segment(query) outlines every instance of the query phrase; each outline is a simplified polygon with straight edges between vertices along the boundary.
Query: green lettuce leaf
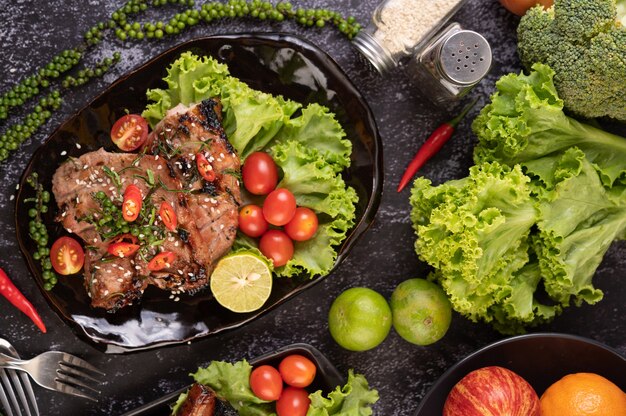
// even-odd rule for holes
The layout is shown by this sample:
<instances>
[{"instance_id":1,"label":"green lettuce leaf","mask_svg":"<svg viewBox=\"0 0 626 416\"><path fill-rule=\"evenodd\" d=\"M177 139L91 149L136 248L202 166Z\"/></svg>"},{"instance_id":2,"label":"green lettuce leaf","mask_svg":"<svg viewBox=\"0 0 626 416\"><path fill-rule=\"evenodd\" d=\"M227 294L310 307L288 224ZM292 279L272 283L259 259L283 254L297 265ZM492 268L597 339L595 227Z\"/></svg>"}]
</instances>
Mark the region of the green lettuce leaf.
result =
<instances>
[{"instance_id":1,"label":"green lettuce leaf","mask_svg":"<svg viewBox=\"0 0 626 416\"><path fill-rule=\"evenodd\" d=\"M492 97L492 102L483 109L473 123L473 129L480 141L474 152L474 163L497 161L511 166L518 164L530 167L549 188L554 185L544 171L532 165L537 159L557 153L561 153L571 147L576 146L583 151L588 159L600 172L603 184L610 187L617 181L626 181L626 139L580 122L567 116L563 111L563 102L558 96L553 82L554 72L550 67L542 64L535 64L530 75L512 74L504 76L496 83L497 91Z\"/></svg>"},{"instance_id":2,"label":"green lettuce leaf","mask_svg":"<svg viewBox=\"0 0 626 416\"><path fill-rule=\"evenodd\" d=\"M355 375L353 370L349 370L348 382L345 386L336 388L325 397L321 391L318 391L309 395L311 404L306 416L368 416L372 415L372 410L370 406L378 401L379 398L377 390L370 390L367 380L360 374Z\"/></svg>"},{"instance_id":3,"label":"green lettuce leaf","mask_svg":"<svg viewBox=\"0 0 626 416\"><path fill-rule=\"evenodd\" d=\"M596 171L580 149L572 148L564 153L556 169L555 177L557 181L554 189L540 204L540 220L538 224L539 231L533 241L534 247L539 257L539 263L542 273L545 277L545 289L552 298L564 305L568 305L572 299L579 306L583 301L592 304L602 299L602 292L593 286L592 277L613 240L626 238L626 187L617 185L609 190L604 188Z\"/></svg>"},{"instance_id":4,"label":"green lettuce leaf","mask_svg":"<svg viewBox=\"0 0 626 416\"><path fill-rule=\"evenodd\" d=\"M268 416L275 415L273 408L273 404L262 400L256 397L252 391L249 382L251 372L253 368L246 360L242 360L233 364L220 361L212 361L207 368L199 368L197 372L191 375L195 381L210 387L214 390L219 397L229 402L238 412L242 416Z\"/></svg>"},{"instance_id":5,"label":"green lettuce leaf","mask_svg":"<svg viewBox=\"0 0 626 416\"><path fill-rule=\"evenodd\" d=\"M415 182L410 200L412 207L411 217L418 237L415 245L418 256L437 269L436 278L450 297L454 309L474 320L481 318L490 322L493 318L492 307L511 294L510 287L512 276L528 262L529 233L537 218L537 211L530 197L529 178L524 175L518 166L512 169L495 163L486 163L471 168L469 177L432 187L430 181L419 177Z\"/></svg>"}]
</instances>

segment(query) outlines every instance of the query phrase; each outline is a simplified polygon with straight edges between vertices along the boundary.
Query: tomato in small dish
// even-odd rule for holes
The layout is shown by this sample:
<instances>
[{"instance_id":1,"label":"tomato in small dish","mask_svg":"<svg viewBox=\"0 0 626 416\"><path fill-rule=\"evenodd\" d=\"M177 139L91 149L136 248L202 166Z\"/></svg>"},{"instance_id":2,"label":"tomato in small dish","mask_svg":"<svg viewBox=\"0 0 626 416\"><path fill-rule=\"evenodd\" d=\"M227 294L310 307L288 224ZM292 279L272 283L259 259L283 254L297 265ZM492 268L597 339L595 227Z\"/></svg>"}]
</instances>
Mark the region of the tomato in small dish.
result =
<instances>
[{"instance_id":1,"label":"tomato in small dish","mask_svg":"<svg viewBox=\"0 0 626 416\"><path fill-rule=\"evenodd\" d=\"M107 249L107 252L112 255L118 257L129 257L136 253L140 249L140 245L126 242L121 242L114 242L109 245Z\"/></svg>"},{"instance_id":2,"label":"tomato in small dish","mask_svg":"<svg viewBox=\"0 0 626 416\"><path fill-rule=\"evenodd\" d=\"M173 264L176 259L175 253L168 251L158 253L155 257L151 259L147 266L150 271L159 271L165 268L169 268Z\"/></svg>"},{"instance_id":3,"label":"tomato in small dish","mask_svg":"<svg viewBox=\"0 0 626 416\"><path fill-rule=\"evenodd\" d=\"M299 241L305 241L311 239L316 233L318 226L318 218L314 211L305 207L297 207L294 216L289 223L284 226L285 231L292 240Z\"/></svg>"},{"instance_id":4,"label":"tomato in small dish","mask_svg":"<svg viewBox=\"0 0 626 416\"><path fill-rule=\"evenodd\" d=\"M168 202L164 201L160 204L159 215L161 220L165 226L169 231L175 231L177 228L177 216L172 206Z\"/></svg>"},{"instance_id":5,"label":"tomato in small dish","mask_svg":"<svg viewBox=\"0 0 626 416\"><path fill-rule=\"evenodd\" d=\"M135 114L129 114L122 117L115 122L110 133L111 140L115 143L120 150L127 151L132 151L137 149L144 144L148 136L148 125L146 120L142 116Z\"/></svg>"},{"instance_id":6,"label":"tomato in small dish","mask_svg":"<svg viewBox=\"0 0 626 416\"><path fill-rule=\"evenodd\" d=\"M273 230L273 229L266 232L261 238L259 244L259 249L263 255L271 260L275 267L280 267L285 265L293 257L294 251L293 243L286 233L280 230Z\"/></svg>"},{"instance_id":7,"label":"tomato in small dish","mask_svg":"<svg viewBox=\"0 0 626 416\"><path fill-rule=\"evenodd\" d=\"M198 171L204 180L211 182L215 180L216 176L212 166L207 159L202 153L197 153L195 156L196 163Z\"/></svg>"},{"instance_id":8,"label":"tomato in small dish","mask_svg":"<svg viewBox=\"0 0 626 416\"><path fill-rule=\"evenodd\" d=\"M306 416L310 405L310 400L308 396L309 395L307 391L303 389L289 386L283 390L282 395L276 403L276 411L278 416Z\"/></svg>"},{"instance_id":9,"label":"tomato in small dish","mask_svg":"<svg viewBox=\"0 0 626 416\"><path fill-rule=\"evenodd\" d=\"M536 5L541 4L545 8L550 8L553 4L553 0L499 0L505 8L511 12L519 16L523 16L528 10Z\"/></svg>"},{"instance_id":10,"label":"tomato in small dish","mask_svg":"<svg viewBox=\"0 0 626 416\"><path fill-rule=\"evenodd\" d=\"M266 195L270 192L275 189L278 181L278 170L274 161L267 153L261 152L254 152L247 157L242 169L242 179L246 190L255 195Z\"/></svg>"},{"instance_id":11,"label":"tomato in small dish","mask_svg":"<svg viewBox=\"0 0 626 416\"><path fill-rule=\"evenodd\" d=\"M69 275L77 273L81 270L84 264L84 251L80 244L74 239L70 237L64 236L56 240L53 244L50 251L50 259L53 267L56 272L62 275Z\"/></svg>"},{"instance_id":12,"label":"tomato in small dish","mask_svg":"<svg viewBox=\"0 0 626 416\"><path fill-rule=\"evenodd\" d=\"M282 226L288 223L294 217L296 210L296 200L293 194L288 190L284 188L280 188L271 192L266 198L263 204L263 214L268 223L277 226Z\"/></svg>"},{"instance_id":13,"label":"tomato in small dish","mask_svg":"<svg viewBox=\"0 0 626 416\"><path fill-rule=\"evenodd\" d=\"M298 354L294 354L283 359L279 365L279 372L285 383L291 386L303 388L309 386L313 381L316 375L316 366L310 359Z\"/></svg>"},{"instance_id":14,"label":"tomato in small dish","mask_svg":"<svg viewBox=\"0 0 626 416\"><path fill-rule=\"evenodd\" d=\"M283 388L283 381L279 372L275 368L268 365L264 365L256 368L251 372L250 379L250 385L253 392L259 399L267 401L275 401L280 398Z\"/></svg>"},{"instance_id":15,"label":"tomato in small dish","mask_svg":"<svg viewBox=\"0 0 626 416\"><path fill-rule=\"evenodd\" d=\"M132 222L136 220L141 210L142 206L142 198L140 189L135 185L130 184L126 189L124 193L123 201L122 206L122 213L124 220L128 222Z\"/></svg>"},{"instance_id":16,"label":"tomato in small dish","mask_svg":"<svg viewBox=\"0 0 626 416\"><path fill-rule=\"evenodd\" d=\"M262 209L256 205L251 204L243 207L239 212L239 227L242 232L247 235L254 238L259 237L267 231L269 226L263 215Z\"/></svg>"}]
</instances>

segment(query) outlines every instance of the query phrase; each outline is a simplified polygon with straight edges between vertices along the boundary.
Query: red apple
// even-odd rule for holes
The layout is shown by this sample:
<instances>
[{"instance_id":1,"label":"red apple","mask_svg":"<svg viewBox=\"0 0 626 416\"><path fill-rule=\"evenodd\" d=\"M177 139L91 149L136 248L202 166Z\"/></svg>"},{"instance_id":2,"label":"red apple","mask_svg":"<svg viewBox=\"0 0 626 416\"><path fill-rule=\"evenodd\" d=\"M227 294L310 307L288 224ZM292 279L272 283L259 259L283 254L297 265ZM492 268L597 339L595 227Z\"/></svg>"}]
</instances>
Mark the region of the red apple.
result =
<instances>
[{"instance_id":1,"label":"red apple","mask_svg":"<svg viewBox=\"0 0 626 416\"><path fill-rule=\"evenodd\" d=\"M537 394L527 381L514 372L502 367L490 366L470 372L453 387L446 400L443 411L443 416L540 416L540 403Z\"/></svg>"}]
</instances>

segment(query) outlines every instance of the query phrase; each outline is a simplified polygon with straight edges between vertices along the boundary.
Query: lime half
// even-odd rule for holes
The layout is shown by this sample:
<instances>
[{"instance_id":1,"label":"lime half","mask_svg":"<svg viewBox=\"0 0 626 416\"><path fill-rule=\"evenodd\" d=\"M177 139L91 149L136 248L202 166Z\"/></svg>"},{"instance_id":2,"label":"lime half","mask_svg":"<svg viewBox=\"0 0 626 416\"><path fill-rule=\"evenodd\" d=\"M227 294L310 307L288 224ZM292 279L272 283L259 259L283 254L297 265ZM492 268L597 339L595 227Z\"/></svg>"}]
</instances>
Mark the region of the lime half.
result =
<instances>
[{"instance_id":1,"label":"lime half","mask_svg":"<svg viewBox=\"0 0 626 416\"><path fill-rule=\"evenodd\" d=\"M272 285L272 274L267 264L259 257L250 253L238 253L222 258L218 263L211 276L210 287L215 298L224 307L234 312L241 313L251 312L260 309L270 296Z\"/></svg>"}]
</instances>

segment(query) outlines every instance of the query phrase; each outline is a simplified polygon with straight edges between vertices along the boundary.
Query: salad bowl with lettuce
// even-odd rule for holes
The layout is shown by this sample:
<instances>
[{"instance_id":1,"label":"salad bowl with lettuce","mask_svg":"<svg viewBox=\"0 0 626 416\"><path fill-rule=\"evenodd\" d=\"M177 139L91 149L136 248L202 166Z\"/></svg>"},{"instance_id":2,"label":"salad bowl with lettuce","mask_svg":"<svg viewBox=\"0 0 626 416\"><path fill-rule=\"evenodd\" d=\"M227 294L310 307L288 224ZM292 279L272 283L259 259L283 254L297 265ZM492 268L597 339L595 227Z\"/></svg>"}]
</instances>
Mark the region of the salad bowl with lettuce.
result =
<instances>
[{"instance_id":1,"label":"salad bowl with lettuce","mask_svg":"<svg viewBox=\"0 0 626 416\"><path fill-rule=\"evenodd\" d=\"M274 270L274 283L271 296L261 309L244 315L231 312L218 305L208 289L192 296L182 294L176 302L169 298L169 293L149 288L141 303L111 314L91 308L80 279L62 279L52 291L42 291L53 308L81 336L107 352L117 353L185 342L244 325L322 280L334 270L372 221L379 203L382 186L382 147L373 116L364 99L333 60L314 46L297 38L280 34L224 35L193 40L168 50L117 81L57 129L35 153L22 178L37 171L44 186L50 187L51 176L63 161L100 148L115 151L108 135L113 122L126 113L142 114L153 127L169 109L181 103L185 105L217 96L223 103L223 124L229 139L243 161L252 152L260 150L270 153L280 170L281 186L288 188L300 204L318 212L320 225L314 238L296 245L293 258L285 265ZM28 216L16 209L18 240L29 267L42 288L43 281L28 234ZM257 250L255 242L240 234L232 250ZM54 209L44 218L52 240L63 232L54 222ZM18 195L17 206L30 196L25 190Z\"/></svg>"}]
</instances>

